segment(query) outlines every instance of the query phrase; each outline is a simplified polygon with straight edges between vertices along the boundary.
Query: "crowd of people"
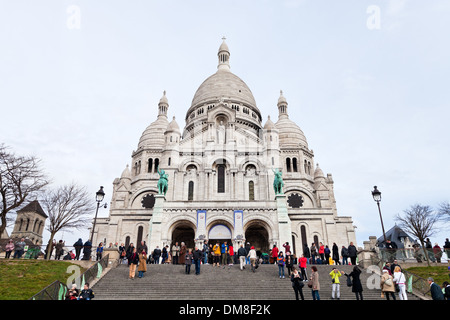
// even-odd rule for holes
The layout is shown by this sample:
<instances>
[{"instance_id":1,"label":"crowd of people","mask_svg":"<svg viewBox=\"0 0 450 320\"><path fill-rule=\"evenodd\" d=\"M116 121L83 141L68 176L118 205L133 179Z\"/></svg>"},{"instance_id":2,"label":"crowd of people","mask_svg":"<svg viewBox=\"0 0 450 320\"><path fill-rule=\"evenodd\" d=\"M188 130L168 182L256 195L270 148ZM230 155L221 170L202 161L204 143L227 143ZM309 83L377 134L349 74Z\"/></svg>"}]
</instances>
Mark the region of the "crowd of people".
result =
<instances>
[{"instance_id":1,"label":"crowd of people","mask_svg":"<svg viewBox=\"0 0 450 320\"><path fill-rule=\"evenodd\" d=\"M302 255L298 257L291 253L291 248L288 242L283 244L283 248L278 248L276 244L267 252L261 252L249 243L241 243L237 251L233 248L233 244L226 241L209 243L205 240L202 245L194 248L188 248L184 242L176 242L170 247L166 244L162 249L157 246L150 253L145 241L141 241L136 248L132 242L127 248L124 244L109 244L109 248L114 248L118 250L120 263L127 263L129 267L129 279L134 279L137 271L137 278L142 278L147 270L147 264L167 264L184 265L185 274L191 274L191 266L195 265L195 275L200 275L201 265L210 265L217 268L229 268L233 265L239 265L241 272L248 267L252 272L256 272L260 264L276 264L278 268L278 277L283 280L286 276L290 278L296 299L304 299L303 288L306 283L314 300L320 300L320 288L319 275L316 265L323 264L333 266L329 275L331 282L331 299L340 299L341 278L344 274L347 278L346 284L351 287L357 300L363 300L363 287L360 280L361 271L357 265L357 249L352 242L346 247L342 245L340 249L334 242L331 248L321 242L304 246ZM380 282L382 296L388 300L396 300L396 292L400 300L407 300L406 287L406 278L395 257L392 263L390 258L383 267ZM89 240L85 242L80 239L73 244L74 251L70 250L63 256L65 244L63 240L53 242L49 256L53 255L55 260L92 260L92 245ZM15 242L11 238L4 247L5 258L10 259L13 252L13 259L21 259L27 246L23 238ZM446 281L440 286L429 277L430 291L433 299L450 299L450 284ZM67 299L88 300L93 299L94 295L88 284L81 292L77 288L72 288L67 295ZM442 251L436 242L433 248L428 238L424 252L431 261L441 263ZM100 243L94 248L96 261L102 259L104 244ZM352 272L348 274L338 269L337 265L354 265ZM450 255L450 243L447 237L443 251ZM386 249L396 251L395 244L389 241L386 245ZM49 254L45 250L45 258Z\"/></svg>"}]
</instances>

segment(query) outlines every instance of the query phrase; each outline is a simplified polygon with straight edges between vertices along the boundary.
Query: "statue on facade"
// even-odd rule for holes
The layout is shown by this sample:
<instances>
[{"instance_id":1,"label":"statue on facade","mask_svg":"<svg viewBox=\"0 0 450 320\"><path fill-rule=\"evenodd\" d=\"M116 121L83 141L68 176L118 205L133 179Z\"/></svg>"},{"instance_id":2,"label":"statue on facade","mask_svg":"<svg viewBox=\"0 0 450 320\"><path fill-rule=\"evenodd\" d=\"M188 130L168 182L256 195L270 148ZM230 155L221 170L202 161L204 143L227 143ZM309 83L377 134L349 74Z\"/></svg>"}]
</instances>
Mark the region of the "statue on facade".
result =
<instances>
[{"instance_id":1,"label":"statue on facade","mask_svg":"<svg viewBox=\"0 0 450 320\"><path fill-rule=\"evenodd\" d=\"M284 183L282 179L282 172L277 170L276 171L272 169L272 172L273 170L275 176L274 179L273 185L274 189L276 195L281 194L283 194L282 189L282 188L284 185Z\"/></svg>"},{"instance_id":2,"label":"statue on facade","mask_svg":"<svg viewBox=\"0 0 450 320\"><path fill-rule=\"evenodd\" d=\"M220 144L224 144L225 142L225 127L222 120L220 123L217 128L217 133L218 143Z\"/></svg>"},{"instance_id":3,"label":"statue on facade","mask_svg":"<svg viewBox=\"0 0 450 320\"><path fill-rule=\"evenodd\" d=\"M159 170L159 167L157 171L159 173L160 177L157 183L158 191L159 194L164 194L164 196L165 196L168 189L168 176L163 169Z\"/></svg>"}]
</instances>

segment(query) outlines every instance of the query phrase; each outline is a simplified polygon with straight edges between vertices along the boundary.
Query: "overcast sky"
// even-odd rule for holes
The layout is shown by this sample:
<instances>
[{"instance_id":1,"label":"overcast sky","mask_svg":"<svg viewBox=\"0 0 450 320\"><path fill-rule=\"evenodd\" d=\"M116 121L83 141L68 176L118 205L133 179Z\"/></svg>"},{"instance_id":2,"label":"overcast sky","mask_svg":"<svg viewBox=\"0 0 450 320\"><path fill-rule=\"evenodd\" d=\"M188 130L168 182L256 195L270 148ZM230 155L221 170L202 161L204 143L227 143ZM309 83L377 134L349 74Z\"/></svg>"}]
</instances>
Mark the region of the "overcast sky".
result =
<instances>
[{"instance_id":1,"label":"overcast sky","mask_svg":"<svg viewBox=\"0 0 450 320\"><path fill-rule=\"evenodd\" d=\"M169 119L175 116L181 128L195 92L202 82L217 70L217 51L224 35L231 53L231 71L243 79L252 91L265 123L268 115L274 120L278 118L277 101L281 88L289 104L289 115L302 129L324 173L333 175L338 215L353 217L359 247L370 235L382 236L377 207L370 194L376 184L382 193L381 207L386 231L394 225L396 215L416 203L437 207L439 203L450 200L448 182L450 178L449 161L450 75L450 2L446 0L423 1L419 0L367 1L257 0L235 1L195 0L165 1L64 0L16 1L0 0L0 141L19 154L37 156L56 186L74 181L86 186L93 196L102 184L105 188L107 203L111 198L113 181L131 161L131 157L145 128L157 118L157 103L166 89L169 102ZM88 238L88 231L63 234L70 246L79 237ZM448 233L442 232L430 239L442 245ZM109 209L100 209L99 216L106 217ZM48 241L48 232L44 232L44 241Z\"/></svg>"}]
</instances>

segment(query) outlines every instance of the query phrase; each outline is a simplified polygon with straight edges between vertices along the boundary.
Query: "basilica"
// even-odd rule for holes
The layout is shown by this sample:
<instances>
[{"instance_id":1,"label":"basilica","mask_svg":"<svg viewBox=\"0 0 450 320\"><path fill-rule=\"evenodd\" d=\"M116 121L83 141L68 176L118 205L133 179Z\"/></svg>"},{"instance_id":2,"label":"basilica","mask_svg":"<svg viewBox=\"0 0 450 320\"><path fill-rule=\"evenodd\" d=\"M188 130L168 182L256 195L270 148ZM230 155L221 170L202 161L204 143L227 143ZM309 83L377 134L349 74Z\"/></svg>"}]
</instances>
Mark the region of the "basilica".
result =
<instances>
[{"instance_id":1,"label":"basilica","mask_svg":"<svg viewBox=\"0 0 450 320\"><path fill-rule=\"evenodd\" d=\"M304 246L321 242L330 246L335 243L340 247L356 241L355 232L351 217L337 215L332 174L325 175L314 159L314 155L302 130L290 119L287 99L281 91L278 101L274 102L278 109L278 119L263 118L251 91L244 81L230 70L230 51L224 39L219 48L217 70L199 86L186 113L182 131L175 117L169 118L169 101L165 91L155 109L155 119L143 132L135 150L131 153L131 162L113 182L113 193L108 217L97 219L93 243L138 243L146 241L150 250L183 241L190 249L206 240L212 243L227 241L236 247L247 241L261 252L267 252L275 245L281 248L288 241L292 252L298 256L302 254ZM157 185L162 171L168 178L167 191L162 195ZM281 172L283 185L280 192L275 192L273 183L276 172Z\"/></svg>"}]
</instances>

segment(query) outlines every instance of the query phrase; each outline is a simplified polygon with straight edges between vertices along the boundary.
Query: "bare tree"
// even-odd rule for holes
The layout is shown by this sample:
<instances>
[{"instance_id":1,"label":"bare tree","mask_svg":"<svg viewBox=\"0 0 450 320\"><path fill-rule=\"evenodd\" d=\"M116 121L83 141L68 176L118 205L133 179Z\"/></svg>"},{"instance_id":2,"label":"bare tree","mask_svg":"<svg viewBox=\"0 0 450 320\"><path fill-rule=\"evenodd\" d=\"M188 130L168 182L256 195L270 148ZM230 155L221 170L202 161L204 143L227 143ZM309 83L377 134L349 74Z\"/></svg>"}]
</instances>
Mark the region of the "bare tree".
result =
<instances>
[{"instance_id":1,"label":"bare tree","mask_svg":"<svg viewBox=\"0 0 450 320\"><path fill-rule=\"evenodd\" d=\"M7 226L9 219L8 215L18 209L26 200L35 200L39 194L49 183L46 176L43 172L40 166L40 160L33 156L18 156L8 150L4 144L0 144L0 230L0 235L3 233Z\"/></svg>"},{"instance_id":2,"label":"bare tree","mask_svg":"<svg viewBox=\"0 0 450 320\"><path fill-rule=\"evenodd\" d=\"M53 190L46 193L42 202L47 211L49 221L47 229L50 233L50 237L47 248L47 254L46 258L49 259L52 251L52 244L56 233L63 230L77 229L79 230L88 227L91 220L90 216L95 207L85 187L81 187L75 183L72 183L67 185L61 186Z\"/></svg>"},{"instance_id":3,"label":"bare tree","mask_svg":"<svg viewBox=\"0 0 450 320\"><path fill-rule=\"evenodd\" d=\"M437 231L434 225L439 220L439 216L428 206L423 206L419 204L415 204L410 207L410 209L404 210L404 216L398 215L396 216L396 220L399 221L399 225L404 231L417 237L420 242L427 260L428 266L430 266L429 258L426 251L425 244L426 238L430 237Z\"/></svg>"},{"instance_id":4,"label":"bare tree","mask_svg":"<svg viewBox=\"0 0 450 320\"><path fill-rule=\"evenodd\" d=\"M450 222L450 202L446 201L448 202L442 202L439 206L438 212L439 212L440 219L445 222Z\"/></svg>"}]
</instances>

